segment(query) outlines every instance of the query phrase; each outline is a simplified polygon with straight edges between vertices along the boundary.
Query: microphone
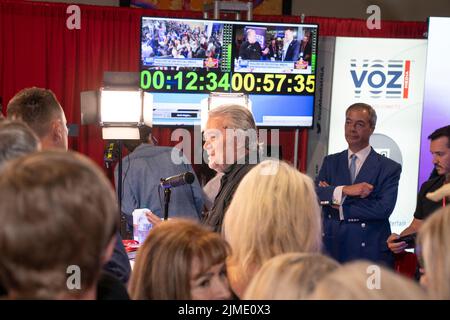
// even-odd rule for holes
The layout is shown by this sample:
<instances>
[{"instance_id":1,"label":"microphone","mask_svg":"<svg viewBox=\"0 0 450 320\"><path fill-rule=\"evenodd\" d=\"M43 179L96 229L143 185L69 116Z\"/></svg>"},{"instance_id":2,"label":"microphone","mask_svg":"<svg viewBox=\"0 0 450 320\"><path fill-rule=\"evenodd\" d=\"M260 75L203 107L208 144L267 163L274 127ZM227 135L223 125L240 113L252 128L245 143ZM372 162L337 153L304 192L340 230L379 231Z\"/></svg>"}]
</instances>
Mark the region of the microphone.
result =
<instances>
[{"instance_id":1,"label":"microphone","mask_svg":"<svg viewBox=\"0 0 450 320\"><path fill-rule=\"evenodd\" d=\"M195 178L194 174L188 171L184 173L176 175L166 178L161 178L161 180L160 185L165 189L176 187L187 184L191 184L194 182Z\"/></svg>"}]
</instances>

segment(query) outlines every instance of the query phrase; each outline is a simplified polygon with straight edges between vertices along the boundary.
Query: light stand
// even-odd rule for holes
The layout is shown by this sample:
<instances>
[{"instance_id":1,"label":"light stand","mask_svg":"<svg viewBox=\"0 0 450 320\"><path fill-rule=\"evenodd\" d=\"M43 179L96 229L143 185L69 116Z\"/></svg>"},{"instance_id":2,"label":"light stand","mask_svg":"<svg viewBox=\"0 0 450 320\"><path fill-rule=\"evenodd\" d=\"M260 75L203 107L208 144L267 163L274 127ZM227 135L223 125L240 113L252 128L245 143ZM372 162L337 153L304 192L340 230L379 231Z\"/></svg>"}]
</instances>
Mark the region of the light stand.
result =
<instances>
[{"instance_id":1,"label":"light stand","mask_svg":"<svg viewBox=\"0 0 450 320\"><path fill-rule=\"evenodd\" d=\"M153 95L149 93L144 93L139 85L140 74L136 72L104 72L104 87L94 91L86 91L81 93L81 124L99 124L102 128L102 138L105 140L117 141L118 151L118 163L117 188L118 203L120 211L121 231L122 238L130 238L127 226L128 223L125 215L122 211L122 192L123 188L122 165L122 149L124 140L140 140L139 127L145 124L152 127L153 107Z\"/></svg>"},{"instance_id":2,"label":"light stand","mask_svg":"<svg viewBox=\"0 0 450 320\"><path fill-rule=\"evenodd\" d=\"M122 205L122 187L123 183L122 174L122 166L123 168L122 159L122 149L123 141L121 140L117 140L118 150L118 182L117 191L118 203L120 210L120 232L122 236L123 239L132 239L132 235L131 233L128 229L128 223L125 217L125 214L121 211Z\"/></svg>"}]
</instances>

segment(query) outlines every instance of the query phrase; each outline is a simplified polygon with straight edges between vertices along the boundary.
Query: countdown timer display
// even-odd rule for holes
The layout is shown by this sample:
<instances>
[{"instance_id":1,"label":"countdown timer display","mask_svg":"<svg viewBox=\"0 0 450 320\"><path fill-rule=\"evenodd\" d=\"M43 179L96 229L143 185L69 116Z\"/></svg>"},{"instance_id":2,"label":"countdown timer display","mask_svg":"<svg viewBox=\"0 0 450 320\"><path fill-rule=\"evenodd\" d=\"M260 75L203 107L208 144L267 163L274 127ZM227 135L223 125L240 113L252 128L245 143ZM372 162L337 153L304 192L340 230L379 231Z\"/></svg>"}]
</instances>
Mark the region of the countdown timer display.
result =
<instances>
[{"instance_id":1,"label":"countdown timer display","mask_svg":"<svg viewBox=\"0 0 450 320\"><path fill-rule=\"evenodd\" d=\"M141 88L149 91L203 93L208 92L235 92L271 94L313 94L315 90L315 75L291 74L281 74L225 73L220 73L210 72L203 75L192 71L185 72L181 71L168 73L159 70L155 71L145 70L141 72Z\"/></svg>"},{"instance_id":2,"label":"countdown timer display","mask_svg":"<svg viewBox=\"0 0 450 320\"><path fill-rule=\"evenodd\" d=\"M152 17L143 16L141 21L140 56L140 85L142 89L153 94L153 118L156 124L196 125L200 122L201 112L208 103L209 93L246 93L253 115L258 126L279 127L312 127L317 63L318 26L314 24L289 23L264 23L258 22L188 19Z\"/></svg>"}]
</instances>

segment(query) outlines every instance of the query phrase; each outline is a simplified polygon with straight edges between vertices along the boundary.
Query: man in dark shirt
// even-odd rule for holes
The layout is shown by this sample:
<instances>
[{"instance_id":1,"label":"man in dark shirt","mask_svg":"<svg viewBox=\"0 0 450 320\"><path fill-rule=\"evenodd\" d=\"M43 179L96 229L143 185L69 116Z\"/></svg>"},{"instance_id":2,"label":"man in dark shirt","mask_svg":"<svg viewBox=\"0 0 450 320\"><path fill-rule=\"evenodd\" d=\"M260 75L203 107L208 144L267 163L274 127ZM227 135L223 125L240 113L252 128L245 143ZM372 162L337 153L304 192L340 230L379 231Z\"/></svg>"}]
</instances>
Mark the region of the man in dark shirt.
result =
<instances>
[{"instance_id":1,"label":"man in dark shirt","mask_svg":"<svg viewBox=\"0 0 450 320\"><path fill-rule=\"evenodd\" d=\"M405 241L395 243L394 240L402 236L414 233L418 231L426 218L442 206L442 202L434 202L426 198L426 194L434 191L440 188L446 181L446 175L450 173L450 125L437 129L427 138L431 140L430 147L430 151L433 156L433 163L439 176L431 179L422 184L421 188L417 197L417 203L413 221L400 235L393 233L387 240L388 246L392 252L397 253L403 252L408 245Z\"/></svg>"},{"instance_id":2,"label":"man in dark shirt","mask_svg":"<svg viewBox=\"0 0 450 320\"><path fill-rule=\"evenodd\" d=\"M245 60L260 60L261 56L262 50L260 43L256 40L256 34L255 30L251 29L247 29L247 41L244 42L241 46L239 50L239 57Z\"/></svg>"},{"instance_id":3,"label":"man in dark shirt","mask_svg":"<svg viewBox=\"0 0 450 320\"><path fill-rule=\"evenodd\" d=\"M309 64L310 64L311 56L312 49L310 39L310 34L305 33L305 34L302 41L300 42L299 57L300 57Z\"/></svg>"},{"instance_id":4,"label":"man in dark shirt","mask_svg":"<svg viewBox=\"0 0 450 320\"><path fill-rule=\"evenodd\" d=\"M244 107L237 105L225 105L210 111L204 135L205 139L204 148L207 151L209 160L208 164L211 169L224 173L221 179L221 185L211 210L207 212L202 222L209 226L216 232L220 232L222 228L222 224L225 213L242 178L254 167L258 160L257 151L257 142L256 125L253 117L250 111Z\"/></svg>"}]
</instances>

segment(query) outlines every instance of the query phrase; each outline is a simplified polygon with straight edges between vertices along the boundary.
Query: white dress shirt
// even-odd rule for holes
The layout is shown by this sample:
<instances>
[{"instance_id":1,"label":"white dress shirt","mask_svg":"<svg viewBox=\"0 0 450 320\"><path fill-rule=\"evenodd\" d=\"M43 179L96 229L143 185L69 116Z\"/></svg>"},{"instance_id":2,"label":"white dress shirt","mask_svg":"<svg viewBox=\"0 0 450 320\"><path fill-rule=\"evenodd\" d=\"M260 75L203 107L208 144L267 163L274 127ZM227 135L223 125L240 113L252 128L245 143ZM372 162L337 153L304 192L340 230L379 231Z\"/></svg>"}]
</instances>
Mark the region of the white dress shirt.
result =
<instances>
[{"instance_id":1,"label":"white dress shirt","mask_svg":"<svg viewBox=\"0 0 450 320\"><path fill-rule=\"evenodd\" d=\"M284 61L286 56L287 51L292 41L292 40L288 42L286 42L283 44L283 48L282 61Z\"/></svg>"},{"instance_id":2,"label":"white dress shirt","mask_svg":"<svg viewBox=\"0 0 450 320\"><path fill-rule=\"evenodd\" d=\"M355 153L353 153L349 148L348 151L348 165L350 168L351 158L353 154L355 154L357 158L355 162L356 166L356 171L355 178L357 177L361 168L371 151L371 147L369 144L368 146L361 150ZM340 220L344 220L343 210L342 205L345 200L346 196L342 197L342 191L344 186L338 186L334 189L333 196L333 205L339 205L339 208Z\"/></svg>"}]
</instances>

